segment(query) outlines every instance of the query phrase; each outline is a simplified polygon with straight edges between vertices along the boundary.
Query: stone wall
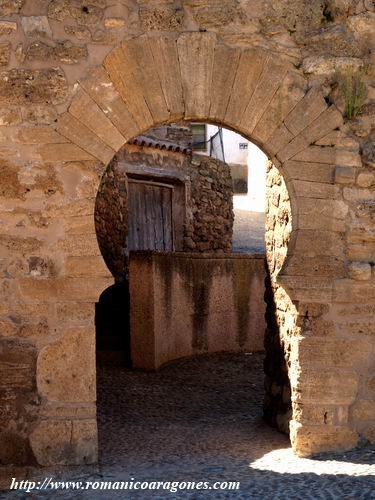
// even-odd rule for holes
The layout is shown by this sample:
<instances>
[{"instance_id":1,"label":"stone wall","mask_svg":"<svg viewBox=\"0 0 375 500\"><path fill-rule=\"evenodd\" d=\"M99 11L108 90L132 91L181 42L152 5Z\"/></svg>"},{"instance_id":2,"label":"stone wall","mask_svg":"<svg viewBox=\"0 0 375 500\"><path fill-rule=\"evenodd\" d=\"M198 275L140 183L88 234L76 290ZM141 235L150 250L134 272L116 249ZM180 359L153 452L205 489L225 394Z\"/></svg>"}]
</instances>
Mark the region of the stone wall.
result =
<instances>
[{"instance_id":1,"label":"stone wall","mask_svg":"<svg viewBox=\"0 0 375 500\"><path fill-rule=\"evenodd\" d=\"M281 270L287 254L292 226L292 212L289 194L282 176L276 167L269 162L267 171L266 190L266 231L265 235L267 264L266 292L265 297L267 305L266 314L266 326L265 343L266 357L264 365L265 369L265 389L264 414L267 421L272 425L287 433L289 432L289 422L292 418L291 403L291 393L289 375L291 364L289 357L290 353L290 340L294 333L297 314L295 307L287 294L277 282L277 277Z\"/></svg>"},{"instance_id":2,"label":"stone wall","mask_svg":"<svg viewBox=\"0 0 375 500\"><path fill-rule=\"evenodd\" d=\"M218 255L212 254L134 252L130 254L129 275L130 290L131 346L132 367L151 370L160 368L164 364L182 357L219 352L251 352L263 350L263 342L265 326L264 281L265 275L264 256L260 254L247 255L235 254Z\"/></svg>"},{"instance_id":3,"label":"stone wall","mask_svg":"<svg viewBox=\"0 0 375 500\"><path fill-rule=\"evenodd\" d=\"M160 149L132 144L124 147L109 165L104 175L97 195L95 219L99 245L106 264L117 281L125 280L127 273L127 232L128 224L127 201L127 175L136 168L139 174L178 181L184 183L185 195L185 219L181 222L183 226L183 245L175 250L195 252L230 252L233 226L232 189L230 170L225 163L212 158Z\"/></svg>"},{"instance_id":4,"label":"stone wall","mask_svg":"<svg viewBox=\"0 0 375 500\"><path fill-rule=\"evenodd\" d=\"M282 173L290 195L292 211L292 228L287 257L276 280L297 308L296 330L290 341L289 372L292 404L291 439L295 452L305 455L320 451L354 447L360 439L374 441L374 308L375 304L374 247L374 141L373 2L365 0L224 0L139 1L73 0L20 0L0 2L0 159L2 172L0 192L1 353L14 341L11 361L1 358L1 423L0 446L2 463L20 463L20 444L29 450L29 457L42 465L93 462L98 457L95 412L94 305L103 290L113 282L100 256L94 226L94 204L100 178L109 162L126 141L157 125L184 120L212 122L231 128L258 144ZM34 403L24 408L23 404L29 397Z\"/></svg>"}]
</instances>

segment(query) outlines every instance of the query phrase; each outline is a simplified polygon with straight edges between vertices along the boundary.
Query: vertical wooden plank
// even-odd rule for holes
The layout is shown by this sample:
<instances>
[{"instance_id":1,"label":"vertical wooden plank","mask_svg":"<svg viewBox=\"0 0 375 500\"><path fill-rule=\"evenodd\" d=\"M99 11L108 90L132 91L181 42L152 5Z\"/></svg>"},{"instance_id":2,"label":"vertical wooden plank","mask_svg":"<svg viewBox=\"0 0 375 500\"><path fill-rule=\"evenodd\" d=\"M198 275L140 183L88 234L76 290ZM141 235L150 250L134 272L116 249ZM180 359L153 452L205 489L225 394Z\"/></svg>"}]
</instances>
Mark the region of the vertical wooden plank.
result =
<instances>
[{"instance_id":1,"label":"vertical wooden plank","mask_svg":"<svg viewBox=\"0 0 375 500\"><path fill-rule=\"evenodd\" d=\"M171 212L172 206L172 201L171 199L172 189L168 188L163 188L161 195L161 202L163 221L163 231L164 249L167 251L173 251L172 228Z\"/></svg>"},{"instance_id":2,"label":"vertical wooden plank","mask_svg":"<svg viewBox=\"0 0 375 500\"><path fill-rule=\"evenodd\" d=\"M147 208L145 197L145 189L143 184L138 184L138 212L137 216L138 220L137 229L138 249L142 250L143 249L147 249L147 235L144 234L144 228L147 223L147 219L146 206Z\"/></svg>"}]
</instances>

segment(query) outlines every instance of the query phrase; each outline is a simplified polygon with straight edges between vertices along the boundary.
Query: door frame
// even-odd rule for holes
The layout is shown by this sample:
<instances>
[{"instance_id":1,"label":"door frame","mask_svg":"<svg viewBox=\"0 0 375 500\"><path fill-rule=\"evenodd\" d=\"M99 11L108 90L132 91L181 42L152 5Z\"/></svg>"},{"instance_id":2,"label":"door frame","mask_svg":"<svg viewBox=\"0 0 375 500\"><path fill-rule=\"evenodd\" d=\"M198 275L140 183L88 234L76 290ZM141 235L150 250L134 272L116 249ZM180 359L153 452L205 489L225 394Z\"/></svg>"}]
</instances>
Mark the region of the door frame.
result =
<instances>
[{"instance_id":1,"label":"door frame","mask_svg":"<svg viewBox=\"0 0 375 500\"><path fill-rule=\"evenodd\" d=\"M152 168L146 170L142 167L133 167L130 169L126 167L126 189L129 194L129 182L136 181L157 185L164 187L168 187L172 189L172 226L173 230L172 237L173 240L172 251L182 251L184 246L184 234L185 226L191 215L189 210L190 192L190 178L184 175L182 179L168 172L153 172Z\"/></svg>"}]
</instances>

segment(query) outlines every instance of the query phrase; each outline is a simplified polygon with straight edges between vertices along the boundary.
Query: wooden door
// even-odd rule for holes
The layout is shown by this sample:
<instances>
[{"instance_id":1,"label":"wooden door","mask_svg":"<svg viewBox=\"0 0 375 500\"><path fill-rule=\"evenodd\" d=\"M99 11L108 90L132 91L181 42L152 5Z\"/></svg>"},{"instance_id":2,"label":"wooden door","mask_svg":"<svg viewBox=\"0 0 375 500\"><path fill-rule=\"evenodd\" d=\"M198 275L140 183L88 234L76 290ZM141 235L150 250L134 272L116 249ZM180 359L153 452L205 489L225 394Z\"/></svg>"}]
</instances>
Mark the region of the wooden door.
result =
<instances>
[{"instance_id":1,"label":"wooden door","mask_svg":"<svg viewBox=\"0 0 375 500\"><path fill-rule=\"evenodd\" d=\"M141 180L129 179L128 186L128 219L129 223L128 236L128 250L150 250L173 251L173 221L172 214L173 192L173 186L166 184Z\"/></svg>"}]
</instances>

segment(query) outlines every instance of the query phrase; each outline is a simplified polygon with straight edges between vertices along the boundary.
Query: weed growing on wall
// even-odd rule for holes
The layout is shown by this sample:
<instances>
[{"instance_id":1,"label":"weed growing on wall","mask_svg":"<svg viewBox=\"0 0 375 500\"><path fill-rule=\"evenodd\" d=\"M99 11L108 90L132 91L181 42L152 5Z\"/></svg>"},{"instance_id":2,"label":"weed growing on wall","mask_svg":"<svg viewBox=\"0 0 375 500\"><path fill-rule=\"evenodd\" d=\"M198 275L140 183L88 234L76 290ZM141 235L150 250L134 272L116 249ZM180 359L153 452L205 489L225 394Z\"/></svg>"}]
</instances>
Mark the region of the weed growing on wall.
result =
<instances>
[{"instance_id":1,"label":"weed growing on wall","mask_svg":"<svg viewBox=\"0 0 375 500\"><path fill-rule=\"evenodd\" d=\"M365 103L367 95L367 91L366 86L363 80L363 74L360 70L356 72L350 71L344 74L340 73L336 75L336 80L337 82L344 101L344 117L348 119L354 118L361 113Z\"/></svg>"}]
</instances>

